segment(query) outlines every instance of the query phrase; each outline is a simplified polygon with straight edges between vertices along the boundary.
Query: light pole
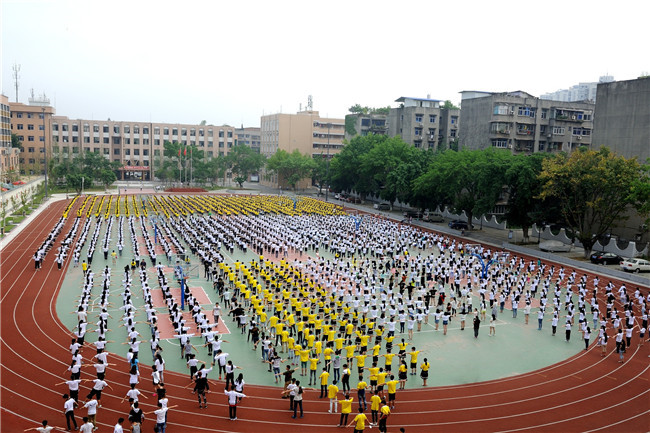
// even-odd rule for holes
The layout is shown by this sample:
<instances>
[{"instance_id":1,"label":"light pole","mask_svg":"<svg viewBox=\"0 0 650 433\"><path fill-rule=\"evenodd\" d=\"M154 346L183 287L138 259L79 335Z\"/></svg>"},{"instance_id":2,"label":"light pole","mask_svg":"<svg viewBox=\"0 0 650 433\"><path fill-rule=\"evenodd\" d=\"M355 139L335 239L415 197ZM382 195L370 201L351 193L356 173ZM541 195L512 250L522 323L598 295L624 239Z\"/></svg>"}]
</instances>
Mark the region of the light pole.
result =
<instances>
[{"instance_id":1,"label":"light pole","mask_svg":"<svg viewBox=\"0 0 650 433\"><path fill-rule=\"evenodd\" d=\"M83 195L84 185L85 181L85 177L82 176L82 186L81 195Z\"/></svg>"},{"instance_id":2,"label":"light pole","mask_svg":"<svg viewBox=\"0 0 650 433\"><path fill-rule=\"evenodd\" d=\"M328 202L329 184L330 159L329 154L330 156L330 135L331 123L328 123L327 126L328 130L327 143L327 159L326 180L326 202Z\"/></svg>"},{"instance_id":3,"label":"light pole","mask_svg":"<svg viewBox=\"0 0 650 433\"><path fill-rule=\"evenodd\" d=\"M45 188L45 199L49 198L48 197L48 165L47 156L46 137L47 135L45 127L45 108L43 105L42 110L43 135L44 141L43 139L43 144L45 168L45 178L44 182Z\"/></svg>"}]
</instances>

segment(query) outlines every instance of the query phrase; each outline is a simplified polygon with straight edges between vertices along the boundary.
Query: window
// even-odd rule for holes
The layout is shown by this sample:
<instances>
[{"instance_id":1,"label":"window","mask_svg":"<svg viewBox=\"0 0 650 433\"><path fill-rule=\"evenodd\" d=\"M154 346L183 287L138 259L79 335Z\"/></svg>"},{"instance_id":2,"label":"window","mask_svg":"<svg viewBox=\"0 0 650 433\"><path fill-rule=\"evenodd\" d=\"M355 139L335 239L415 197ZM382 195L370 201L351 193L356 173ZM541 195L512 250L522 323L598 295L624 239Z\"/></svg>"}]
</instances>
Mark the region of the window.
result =
<instances>
[{"instance_id":1,"label":"window","mask_svg":"<svg viewBox=\"0 0 650 433\"><path fill-rule=\"evenodd\" d=\"M69 152L69 148L67 147L63 147L62 150L64 154L68 154Z\"/></svg>"},{"instance_id":2,"label":"window","mask_svg":"<svg viewBox=\"0 0 650 433\"><path fill-rule=\"evenodd\" d=\"M422 128L415 128L415 135L418 136L422 136Z\"/></svg>"},{"instance_id":3,"label":"window","mask_svg":"<svg viewBox=\"0 0 650 433\"><path fill-rule=\"evenodd\" d=\"M368 118L362 118L361 121L361 126L365 126L366 127L370 126L370 119Z\"/></svg>"},{"instance_id":4,"label":"window","mask_svg":"<svg viewBox=\"0 0 650 433\"><path fill-rule=\"evenodd\" d=\"M100 148L96 147L94 147L93 150L94 153L99 154L100 152Z\"/></svg>"},{"instance_id":5,"label":"window","mask_svg":"<svg viewBox=\"0 0 650 433\"><path fill-rule=\"evenodd\" d=\"M33 118L33 114L31 113L27 113L27 118Z\"/></svg>"},{"instance_id":6,"label":"window","mask_svg":"<svg viewBox=\"0 0 650 433\"><path fill-rule=\"evenodd\" d=\"M224 148L224 142L219 142L219 148Z\"/></svg>"},{"instance_id":7,"label":"window","mask_svg":"<svg viewBox=\"0 0 650 433\"><path fill-rule=\"evenodd\" d=\"M145 126L143 128L143 134L149 134L149 127Z\"/></svg>"},{"instance_id":8,"label":"window","mask_svg":"<svg viewBox=\"0 0 650 433\"><path fill-rule=\"evenodd\" d=\"M154 127L154 133L155 135L159 135L160 133L160 128L158 127Z\"/></svg>"},{"instance_id":9,"label":"window","mask_svg":"<svg viewBox=\"0 0 650 433\"><path fill-rule=\"evenodd\" d=\"M53 139L55 143L58 143L59 142L59 138L58 136L54 136Z\"/></svg>"},{"instance_id":10,"label":"window","mask_svg":"<svg viewBox=\"0 0 650 433\"><path fill-rule=\"evenodd\" d=\"M169 128L167 127L166 126L163 130L163 134L165 135L169 135Z\"/></svg>"},{"instance_id":11,"label":"window","mask_svg":"<svg viewBox=\"0 0 650 433\"><path fill-rule=\"evenodd\" d=\"M84 137L84 138L83 142L86 143L90 143L90 137Z\"/></svg>"},{"instance_id":12,"label":"window","mask_svg":"<svg viewBox=\"0 0 650 433\"><path fill-rule=\"evenodd\" d=\"M540 134L546 134L547 128L547 126L545 125L540 125Z\"/></svg>"},{"instance_id":13,"label":"window","mask_svg":"<svg viewBox=\"0 0 650 433\"><path fill-rule=\"evenodd\" d=\"M423 115L421 114L415 114L415 122L420 123L422 123L423 119Z\"/></svg>"},{"instance_id":14,"label":"window","mask_svg":"<svg viewBox=\"0 0 650 433\"><path fill-rule=\"evenodd\" d=\"M591 121L592 119L592 115L590 114L585 113L583 116L583 120L586 121Z\"/></svg>"},{"instance_id":15,"label":"window","mask_svg":"<svg viewBox=\"0 0 650 433\"><path fill-rule=\"evenodd\" d=\"M16 118L21 118L23 117L23 113L16 113Z\"/></svg>"},{"instance_id":16,"label":"window","mask_svg":"<svg viewBox=\"0 0 650 433\"><path fill-rule=\"evenodd\" d=\"M73 124L72 127L72 131L75 132L79 132L79 126L77 124Z\"/></svg>"},{"instance_id":17,"label":"window","mask_svg":"<svg viewBox=\"0 0 650 433\"><path fill-rule=\"evenodd\" d=\"M186 136L187 134L187 129L185 128L181 128L181 136Z\"/></svg>"},{"instance_id":18,"label":"window","mask_svg":"<svg viewBox=\"0 0 650 433\"><path fill-rule=\"evenodd\" d=\"M23 124L18 124L17 127L18 130L23 130L24 128Z\"/></svg>"},{"instance_id":19,"label":"window","mask_svg":"<svg viewBox=\"0 0 650 433\"><path fill-rule=\"evenodd\" d=\"M148 138L144 138L143 140L143 144L145 145L149 145L149 140Z\"/></svg>"},{"instance_id":20,"label":"window","mask_svg":"<svg viewBox=\"0 0 650 433\"><path fill-rule=\"evenodd\" d=\"M93 132L95 133L99 133L99 125L95 124L93 126Z\"/></svg>"},{"instance_id":21,"label":"window","mask_svg":"<svg viewBox=\"0 0 650 433\"><path fill-rule=\"evenodd\" d=\"M508 146L508 139L492 139L492 146L498 148L507 148Z\"/></svg>"},{"instance_id":22,"label":"window","mask_svg":"<svg viewBox=\"0 0 650 433\"><path fill-rule=\"evenodd\" d=\"M533 117L535 117L536 112L534 108L525 106L520 106L518 109L518 116Z\"/></svg>"},{"instance_id":23,"label":"window","mask_svg":"<svg viewBox=\"0 0 650 433\"><path fill-rule=\"evenodd\" d=\"M139 149L134 149L133 155L134 154L135 156L139 156L140 154L140 153Z\"/></svg>"},{"instance_id":24,"label":"window","mask_svg":"<svg viewBox=\"0 0 650 433\"><path fill-rule=\"evenodd\" d=\"M109 139L108 137L104 137L103 139L103 143L105 144L109 144Z\"/></svg>"},{"instance_id":25,"label":"window","mask_svg":"<svg viewBox=\"0 0 650 433\"><path fill-rule=\"evenodd\" d=\"M64 132L68 132L68 124L62 124L61 127L63 129L60 129Z\"/></svg>"},{"instance_id":26,"label":"window","mask_svg":"<svg viewBox=\"0 0 650 433\"><path fill-rule=\"evenodd\" d=\"M110 154L110 150L108 148L104 148L103 150L103 154L105 155L109 155Z\"/></svg>"},{"instance_id":27,"label":"window","mask_svg":"<svg viewBox=\"0 0 650 433\"><path fill-rule=\"evenodd\" d=\"M28 151L29 153L33 153L35 152L35 148L33 147L28 147Z\"/></svg>"},{"instance_id":28,"label":"window","mask_svg":"<svg viewBox=\"0 0 650 433\"><path fill-rule=\"evenodd\" d=\"M123 128L123 130L125 134L129 134L130 132L130 125L124 125Z\"/></svg>"},{"instance_id":29,"label":"window","mask_svg":"<svg viewBox=\"0 0 650 433\"><path fill-rule=\"evenodd\" d=\"M553 129L552 133L555 135L564 135L565 133L565 127L554 126Z\"/></svg>"},{"instance_id":30,"label":"window","mask_svg":"<svg viewBox=\"0 0 650 433\"><path fill-rule=\"evenodd\" d=\"M438 116L434 115L429 115L429 122L431 123L435 123L436 121L436 117Z\"/></svg>"},{"instance_id":31,"label":"window","mask_svg":"<svg viewBox=\"0 0 650 433\"><path fill-rule=\"evenodd\" d=\"M44 142L45 141L45 137L43 136L39 136L39 140L40 142Z\"/></svg>"},{"instance_id":32,"label":"window","mask_svg":"<svg viewBox=\"0 0 650 433\"><path fill-rule=\"evenodd\" d=\"M457 130L455 129L451 129L450 132L450 137L454 137L455 139L457 132Z\"/></svg>"},{"instance_id":33,"label":"window","mask_svg":"<svg viewBox=\"0 0 650 433\"><path fill-rule=\"evenodd\" d=\"M93 137L93 143L97 144L101 141L99 141L99 137Z\"/></svg>"},{"instance_id":34,"label":"window","mask_svg":"<svg viewBox=\"0 0 650 433\"><path fill-rule=\"evenodd\" d=\"M203 129L199 129L199 136L202 137L204 136L204 131Z\"/></svg>"},{"instance_id":35,"label":"window","mask_svg":"<svg viewBox=\"0 0 650 433\"><path fill-rule=\"evenodd\" d=\"M148 156L149 154L149 150L147 149L143 149L143 154L144 156ZM137 153L136 154L137 156Z\"/></svg>"},{"instance_id":36,"label":"window","mask_svg":"<svg viewBox=\"0 0 650 433\"><path fill-rule=\"evenodd\" d=\"M109 133L109 129L108 125L104 125L103 128L103 133L105 134Z\"/></svg>"},{"instance_id":37,"label":"window","mask_svg":"<svg viewBox=\"0 0 650 433\"><path fill-rule=\"evenodd\" d=\"M131 143L131 139L129 137L125 137L124 140L124 144L126 145L130 145Z\"/></svg>"},{"instance_id":38,"label":"window","mask_svg":"<svg viewBox=\"0 0 650 433\"><path fill-rule=\"evenodd\" d=\"M84 124L83 127L83 132L87 133L91 132L89 130L89 124Z\"/></svg>"},{"instance_id":39,"label":"window","mask_svg":"<svg viewBox=\"0 0 650 433\"><path fill-rule=\"evenodd\" d=\"M52 127L53 127L53 131L59 131L59 125L55 123ZM22 125L18 125L18 129L22 129Z\"/></svg>"},{"instance_id":40,"label":"window","mask_svg":"<svg viewBox=\"0 0 650 433\"><path fill-rule=\"evenodd\" d=\"M160 156L160 151L161 150L158 149L154 150L154 156Z\"/></svg>"},{"instance_id":41,"label":"window","mask_svg":"<svg viewBox=\"0 0 650 433\"><path fill-rule=\"evenodd\" d=\"M450 121L452 125L456 125L458 122L458 116L451 116L451 117Z\"/></svg>"},{"instance_id":42,"label":"window","mask_svg":"<svg viewBox=\"0 0 650 433\"><path fill-rule=\"evenodd\" d=\"M195 128L191 128L190 131L190 136L194 136L192 137L196 136L196 130Z\"/></svg>"},{"instance_id":43,"label":"window","mask_svg":"<svg viewBox=\"0 0 650 433\"><path fill-rule=\"evenodd\" d=\"M119 148L115 148L114 150L113 148L113 155L120 155L120 150Z\"/></svg>"},{"instance_id":44,"label":"window","mask_svg":"<svg viewBox=\"0 0 650 433\"><path fill-rule=\"evenodd\" d=\"M119 137L113 137L113 144L116 145L120 145L121 141L121 138Z\"/></svg>"},{"instance_id":45,"label":"window","mask_svg":"<svg viewBox=\"0 0 650 433\"><path fill-rule=\"evenodd\" d=\"M133 142L135 145L139 145L140 143L140 139L138 138L134 138Z\"/></svg>"},{"instance_id":46,"label":"window","mask_svg":"<svg viewBox=\"0 0 650 433\"><path fill-rule=\"evenodd\" d=\"M131 155L130 149L126 148L125 150L124 148L124 155L128 156Z\"/></svg>"},{"instance_id":47,"label":"window","mask_svg":"<svg viewBox=\"0 0 650 433\"><path fill-rule=\"evenodd\" d=\"M234 137L233 136L233 132L232 131L228 131L227 133L227 137L230 138Z\"/></svg>"},{"instance_id":48,"label":"window","mask_svg":"<svg viewBox=\"0 0 650 433\"><path fill-rule=\"evenodd\" d=\"M172 135L177 136L178 134L178 130L177 128L173 128L172 131Z\"/></svg>"},{"instance_id":49,"label":"window","mask_svg":"<svg viewBox=\"0 0 650 433\"><path fill-rule=\"evenodd\" d=\"M139 125L134 125L133 129L133 133L135 134L139 134L140 132L140 130Z\"/></svg>"},{"instance_id":50,"label":"window","mask_svg":"<svg viewBox=\"0 0 650 433\"><path fill-rule=\"evenodd\" d=\"M220 129L218 137L219 136L221 138L225 137L224 136L224 132L225 131L221 130Z\"/></svg>"},{"instance_id":51,"label":"window","mask_svg":"<svg viewBox=\"0 0 650 433\"><path fill-rule=\"evenodd\" d=\"M31 124L26 125L28 126L28 130L34 130L34 126L35 125Z\"/></svg>"},{"instance_id":52,"label":"window","mask_svg":"<svg viewBox=\"0 0 650 433\"><path fill-rule=\"evenodd\" d=\"M114 125L113 130L113 131L115 134L119 134L120 133L120 129L119 125Z\"/></svg>"},{"instance_id":53,"label":"window","mask_svg":"<svg viewBox=\"0 0 650 433\"><path fill-rule=\"evenodd\" d=\"M548 115L548 109L542 109L541 112L541 119L547 119Z\"/></svg>"},{"instance_id":54,"label":"window","mask_svg":"<svg viewBox=\"0 0 650 433\"><path fill-rule=\"evenodd\" d=\"M509 113L508 109L509 111L508 105L495 105L493 113L495 115L506 115Z\"/></svg>"},{"instance_id":55,"label":"window","mask_svg":"<svg viewBox=\"0 0 650 433\"><path fill-rule=\"evenodd\" d=\"M35 141L34 138L34 136L28 136L28 141L32 142Z\"/></svg>"},{"instance_id":56,"label":"window","mask_svg":"<svg viewBox=\"0 0 650 433\"><path fill-rule=\"evenodd\" d=\"M213 137L213 131L214 130L210 129L208 131L208 137Z\"/></svg>"},{"instance_id":57,"label":"window","mask_svg":"<svg viewBox=\"0 0 650 433\"><path fill-rule=\"evenodd\" d=\"M160 144L160 139L155 139L154 141L154 145L159 146Z\"/></svg>"}]
</instances>

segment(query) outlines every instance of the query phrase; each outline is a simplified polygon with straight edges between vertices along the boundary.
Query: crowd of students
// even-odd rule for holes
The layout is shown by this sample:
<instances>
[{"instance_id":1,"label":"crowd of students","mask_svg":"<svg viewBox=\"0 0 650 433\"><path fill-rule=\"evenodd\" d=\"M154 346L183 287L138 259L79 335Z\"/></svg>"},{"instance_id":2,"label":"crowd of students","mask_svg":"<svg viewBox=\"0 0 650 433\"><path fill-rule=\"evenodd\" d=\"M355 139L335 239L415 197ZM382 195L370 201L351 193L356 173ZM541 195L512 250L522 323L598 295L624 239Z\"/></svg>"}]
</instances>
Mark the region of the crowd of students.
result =
<instances>
[{"instance_id":1,"label":"crowd of students","mask_svg":"<svg viewBox=\"0 0 650 433\"><path fill-rule=\"evenodd\" d=\"M550 319L553 336L562 319L567 342L576 321L588 350L592 333L588 313L599 334L597 341L605 355L609 331L613 328L620 360L635 336L642 345L647 327L647 299L638 288L634 292L610 282L601 289L599 280L537 261L514 256L377 217L352 218L312 203L313 212L302 215L263 212L214 216L196 212L183 217L157 218L155 230L146 217L119 217L118 246L123 246L122 225L128 221L134 260L124 270L121 288L122 325L126 328L129 370L129 421L136 432L144 416L138 406L139 346L143 340L135 329L136 309L132 302L133 273L137 270L145 304L146 320L151 329L152 377L157 394L156 427L164 433L169 406L164 385L164 365L159 342L157 310L153 303L146 264L140 255L139 228L180 347L180 356L186 359L199 408L207 408L208 374L217 364L220 380L224 377L231 421L237 419L236 404L245 396L243 374L235 378L236 367L223 348L216 326L222 314L218 303L212 311L212 320L187 285L183 290L194 324L186 323L149 235L152 228L170 261L173 253L200 261L222 304L266 364L277 382L284 382L283 395L289 399L293 417L303 416L303 391L320 390L320 398L329 398L331 413L341 403L340 426L346 425L356 395L359 413L352 422L362 430L369 405L371 422L385 432L387 419L396 406L397 391L405 389L409 377L419 373L426 387L431 365L410 341L429 322L445 336L453 319L463 330L470 315L475 338L490 309L490 335L496 335L495 324L507 305L515 318L522 307L527 325L534 301L538 303L538 330ZM84 266L84 282L76 313L78 321L71 346L72 360L65 401L68 424L76 422L68 409L78 403L82 351L88 324L87 312L90 296L99 296L100 314L92 332L97 332L96 379L84 405L101 407L101 391L110 385L105 381L107 358L105 350L111 275L108 265L102 272L102 293L93 293L92 253L103 223L98 217ZM211 367L197 359L198 351L190 338L200 336L211 358ZM180 202L166 213L201 207L201 199ZM114 216L107 219L104 242L105 262ZM90 228L87 219L74 252L80 252ZM236 254L256 259L228 262L224 257ZM310 387L303 387L294 375L298 368ZM184 277L180 268L174 279Z\"/></svg>"}]
</instances>

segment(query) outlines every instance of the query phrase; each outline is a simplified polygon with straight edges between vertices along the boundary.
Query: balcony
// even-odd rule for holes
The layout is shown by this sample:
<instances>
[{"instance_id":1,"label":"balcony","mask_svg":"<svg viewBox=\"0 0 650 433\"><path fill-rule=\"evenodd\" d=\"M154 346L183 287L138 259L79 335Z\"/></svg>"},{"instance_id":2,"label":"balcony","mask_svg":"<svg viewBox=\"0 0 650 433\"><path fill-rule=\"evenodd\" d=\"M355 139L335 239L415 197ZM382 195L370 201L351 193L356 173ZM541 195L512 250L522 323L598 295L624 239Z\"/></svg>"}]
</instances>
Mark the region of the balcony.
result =
<instances>
[{"instance_id":1,"label":"balcony","mask_svg":"<svg viewBox=\"0 0 650 433\"><path fill-rule=\"evenodd\" d=\"M532 136L534 135L534 131L532 130L522 129L518 129L517 131L517 135Z\"/></svg>"}]
</instances>

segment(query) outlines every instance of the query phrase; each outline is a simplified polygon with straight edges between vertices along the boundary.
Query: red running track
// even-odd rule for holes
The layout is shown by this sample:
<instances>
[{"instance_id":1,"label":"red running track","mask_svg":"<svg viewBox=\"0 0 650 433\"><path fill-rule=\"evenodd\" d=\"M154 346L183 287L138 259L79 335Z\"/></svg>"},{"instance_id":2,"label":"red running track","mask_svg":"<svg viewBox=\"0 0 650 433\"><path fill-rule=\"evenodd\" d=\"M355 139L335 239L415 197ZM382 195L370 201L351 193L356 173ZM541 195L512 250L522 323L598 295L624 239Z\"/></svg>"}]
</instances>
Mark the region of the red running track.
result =
<instances>
[{"instance_id":1,"label":"red running track","mask_svg":"<svg viewBox=\"0 0 650 433\"><path fill-rule=\"evenodd\" d=\"M397 394L397 407L389 419L389 432L398 432L404 426L407 432L518 432L522 431L563 432L645 432L650 430L650 379L648 357L650 345L629 348L624 365L613 352L602 358L596 346L557 364L526 374L482 383L402 391ZM66 370L70 357L68 349L70 333L56 316L55 304L65 271L57 271L50 252L41 271L34 272L31 256L66 207L65 201L50 205L44 213L3 250L0 265L1 327L0 338L0 432L18 432L37 425L44 418L54 425L65 426L61 396L68 387L55 385L67 378ZM166 379L170 404L179 406L170 411L167 432L276 432L293 431L310 432L337 431L338 414L328 414L328 401L319 399L316 391L306 391L304 419L291 420L287 401L280 399L278 388L246 385L246 397L238 408L238 421L229 421L227 405L218 381L212 383L212 393L208 394L210 409L198 409L196 401L187 388L187 376L167 371ZM104 392L97 419L100 431L111 432L117 418L128 413L128 403L119 403L127 391L128 373L119 365L107 371L107 380L113 388ZM145 411L155 410L150 393L142 406ZM87 366L82 372L82 378L94 378ZM140 389L151 390L151 384L143 378ZM93 353L89 347L83 353L86 364ZM153 423L150 415L143 431L151 431ZM61 232L63 237L72 223L72 218ZM83 397L88 388L84 386L79 394ZM76 410L79 419L85 410Z\"/></svg>"}]
</instances>

